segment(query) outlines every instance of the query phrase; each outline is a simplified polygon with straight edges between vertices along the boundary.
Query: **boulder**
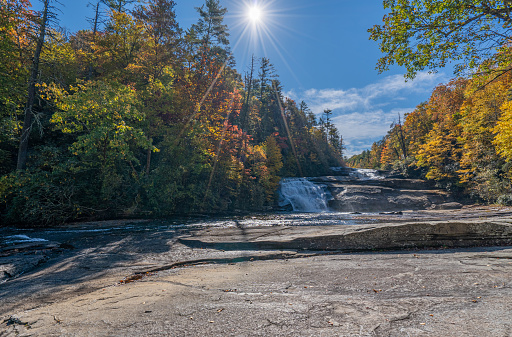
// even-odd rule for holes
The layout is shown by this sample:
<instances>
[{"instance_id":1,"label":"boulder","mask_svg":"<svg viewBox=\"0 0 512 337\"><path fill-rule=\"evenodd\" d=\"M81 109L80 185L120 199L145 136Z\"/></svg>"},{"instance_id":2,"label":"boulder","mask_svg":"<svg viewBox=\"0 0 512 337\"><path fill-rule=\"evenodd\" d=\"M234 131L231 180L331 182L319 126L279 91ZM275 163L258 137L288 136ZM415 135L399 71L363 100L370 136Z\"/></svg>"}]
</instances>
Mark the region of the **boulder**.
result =
<instances>
[{"instance_id":1,"label":"boulder","mask_svg":"<svg viewBox=\"0 0 512 337\"><path fill-rule=\"evenodd\" d=\"M430 208L430 209L435 210L442 210L461 209L463 206L463 204L456 202L447 202L449 203L436 204L432 204Z\"/></svg>"}]
</instances>

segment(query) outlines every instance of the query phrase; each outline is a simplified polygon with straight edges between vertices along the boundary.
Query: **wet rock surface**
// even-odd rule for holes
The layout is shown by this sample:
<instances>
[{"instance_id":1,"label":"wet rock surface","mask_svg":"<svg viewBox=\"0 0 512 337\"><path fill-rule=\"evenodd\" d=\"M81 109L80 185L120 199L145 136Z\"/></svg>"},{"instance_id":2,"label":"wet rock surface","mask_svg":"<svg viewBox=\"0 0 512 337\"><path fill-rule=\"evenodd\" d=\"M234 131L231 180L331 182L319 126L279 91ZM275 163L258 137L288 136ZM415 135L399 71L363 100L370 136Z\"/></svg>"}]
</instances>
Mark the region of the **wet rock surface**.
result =
<instances>
[{"instance_id":1,"label":"wet rock surface","mask_svg":"<svg viewBox=\"0 0 512 337\"><path fill-rule=\"evenodd\" d=\"M507 208L466 208L459 210L437 210L397 214L315 215L279 215L210 222L210 226L180 226L166 222L111 222L75 225L60 229L26 231L24 235L49 245L47 249L12 250L6 240L0 241L3 257L23 260L31 255L46 254L47 258L21 274L4 279L0 286L0 335L38 336L415 336L509 336L512 332L512 253L511 238L512 210ZM12 229L1 229L0 237L13 236ZM324 226L311 226L310 222L318 222ZM289 226L294 223L310 225ZM254 243L265 243L266 248Z\"/></svg>"}]
</instances>

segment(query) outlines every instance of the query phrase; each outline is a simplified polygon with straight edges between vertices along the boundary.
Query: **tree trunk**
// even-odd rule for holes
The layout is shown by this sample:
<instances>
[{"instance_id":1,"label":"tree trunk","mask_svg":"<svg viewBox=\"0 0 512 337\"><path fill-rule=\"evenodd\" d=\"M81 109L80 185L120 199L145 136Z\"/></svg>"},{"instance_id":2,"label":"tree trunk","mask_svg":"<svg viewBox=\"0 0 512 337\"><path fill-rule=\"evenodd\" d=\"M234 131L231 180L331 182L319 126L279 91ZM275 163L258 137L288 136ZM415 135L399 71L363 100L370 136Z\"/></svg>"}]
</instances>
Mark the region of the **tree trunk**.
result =
<instances>
[{"instance_id":1,"label":"tree trunk","mask_svg":"<svg viewBox=\"0 0 512 337\"><path fill-rule=\"evenodd\" d=\"M254 73L254 61L255 59L253 54L251 61L251 64L250 73L247 79L247 89L245 102L243 111L244 111L242 118L241 128L244 130L249 131L249 124L250 98L252 94L253 75Z\"/></svg>"},{"instance_id":2,"label":"tree trunk","mask_svg":"<svg viewBox=\"0 0 512 337\"><path fill-rule=\"evenodd\" d=\"M152 151L151 147L147 149L146 164L146 175L148 176L150 172L151 161L152 155ZM151 143L152 145L152 140Z\"/></svg>"},{"instance_id":3,"label":"tree trunk","mask_svg":"<svg viewBox=\"0 0 512 337\"><path fill-rule=\"evenodd\" d=\"M396 127L395 126L395 131L399 141L403 156L404 161L407 157L407 149L403 132L403 128L402 127L400 113L399 115L399 120L398 124L399 128L399 133L396 129Z\"/></svg>"},{"instance_id":4,"label":"tree trunk","mask_svg":"<svg viewBox=\"0 0 512 337\"><path fill-rule=\"evenodd\" d=\"M29 137L32 129L33 115L33 110L32 112L36 94L36 83L39 71L40 56L44 43L48 18L49 4L50 0L43 0L44 7L43 11L43 15L36 47L34 54L32 67L28 87L28 93L23 126L18 155L17 170L25 170L28 154L28 149Z\"/></svg>"},{"instance_id":5,"label":"tree trunk","mask_svg":"<svg viewBox=\"0 0 512 337\"><path fill-rule=\"evenodd\" d=\"M100 1L98 1L96 5L94 22L93 25L93 43L95 42L96 38L100 12L99 13ZM91 80L93 75L93 66L92 61L89 65L89 69L87 77L87 80Z\"/></svg>"}]
</instances>

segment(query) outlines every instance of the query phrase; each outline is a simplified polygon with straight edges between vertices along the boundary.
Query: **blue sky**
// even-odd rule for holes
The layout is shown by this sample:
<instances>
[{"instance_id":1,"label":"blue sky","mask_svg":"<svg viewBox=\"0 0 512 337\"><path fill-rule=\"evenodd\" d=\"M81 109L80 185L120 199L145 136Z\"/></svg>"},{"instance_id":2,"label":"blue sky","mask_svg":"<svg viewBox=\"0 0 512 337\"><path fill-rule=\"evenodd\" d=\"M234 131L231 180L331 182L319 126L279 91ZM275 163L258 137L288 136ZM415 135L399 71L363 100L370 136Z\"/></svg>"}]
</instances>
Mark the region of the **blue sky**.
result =
<instances>
[{"instance_id":1,"label":"blue sky","mask_svg":"<svg viewBox=\"0 0 512 337\"><path fill-rule=\"evenodd\" d=\"M333 119L345 142L347 156L359 153L386 134L390 124L398 119L398 115L412 111L420 102L427 100L435 85L447 81L451 76L451 69L444 70L436 74L420 73L414 81L405 82L403 77L404 69L396 68L379 75L374 66L381 55L376 42L369 40L368 28L380 23L385 13L380 0L220 0L221 4L229 10L226 19L231 35L231 44L239 72L247 70L251 55L268 57L274 65L280 77L286 96L298 101L304 100L315 113L319 114L326 108L333 109ZM85 17L92 16L92 8L87 8L88 0L58 0L62 5L57 5L63 12L59 14L60 24L72 32L89 27ZM202 5L205 0L175 0L177 17L181 27L186 28L197 21L198 15L194 8ZM256 24L251 23L246 16L247 7L256 4L262 8L262 20ZM37 0L32 0L35 8L40 7ZM261 38L255 38L256 31Z\"/></svg>"}]
</instances>

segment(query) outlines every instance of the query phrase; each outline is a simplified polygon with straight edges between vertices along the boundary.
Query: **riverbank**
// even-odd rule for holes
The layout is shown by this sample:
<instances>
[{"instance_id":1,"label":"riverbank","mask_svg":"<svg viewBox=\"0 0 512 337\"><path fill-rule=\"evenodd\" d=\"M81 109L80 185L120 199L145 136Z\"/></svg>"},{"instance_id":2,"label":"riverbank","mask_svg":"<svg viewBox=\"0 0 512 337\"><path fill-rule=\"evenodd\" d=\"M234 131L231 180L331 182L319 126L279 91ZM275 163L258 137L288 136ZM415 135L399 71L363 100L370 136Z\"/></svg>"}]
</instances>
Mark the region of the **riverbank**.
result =
<instances>
[{"instance_id":1,"label":"riverbank","mask_svg":"<svg viewBox=\"0 0 512 337\"><path fill-rule=\"evenodd\" d=\"M150 222L78 224L69 230L25 233L52 247L29 250L3 251L2 264L9 258L25 259L40 254L47 256L32 269L4 280L0 287L0 330L6 334L33 335L110 336L161 335L181 336L270 335L295 336L431 336L438 335L507 336L512 322L509 316L512 293L512 248L510 244L511 208L473 207L462 210L407 212L396 214L335 216L318 215L315 221L322 221L323 226L289 226L294 223L308 223L306 215L283 215L218 221L206 226L193 223L180 226ZM420 246L403 249L375 246L420 234L429 239ZM454 248L432 249L431 242L442 240L442 235L467 248ZM342 242L354 244L373 243L373 247L341 247ZM490 240L485 248L473 240L477 237ZM465 246L461 230L472 235ZM346 221L351 221L348 225L328 225L335 221Z\"/></svg>"}]
</instances>

